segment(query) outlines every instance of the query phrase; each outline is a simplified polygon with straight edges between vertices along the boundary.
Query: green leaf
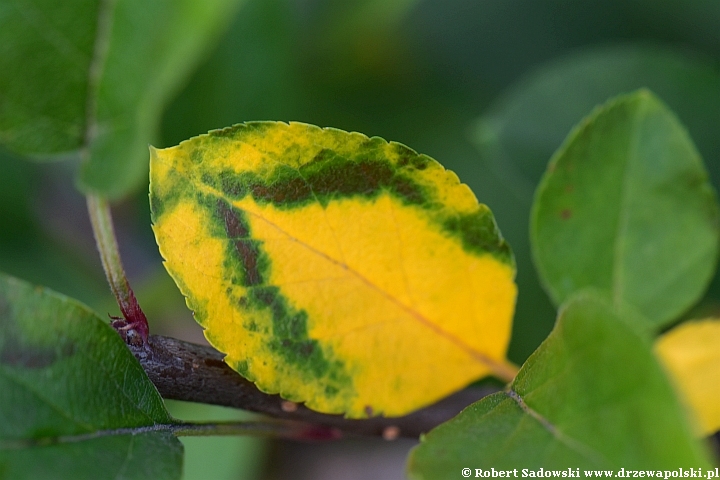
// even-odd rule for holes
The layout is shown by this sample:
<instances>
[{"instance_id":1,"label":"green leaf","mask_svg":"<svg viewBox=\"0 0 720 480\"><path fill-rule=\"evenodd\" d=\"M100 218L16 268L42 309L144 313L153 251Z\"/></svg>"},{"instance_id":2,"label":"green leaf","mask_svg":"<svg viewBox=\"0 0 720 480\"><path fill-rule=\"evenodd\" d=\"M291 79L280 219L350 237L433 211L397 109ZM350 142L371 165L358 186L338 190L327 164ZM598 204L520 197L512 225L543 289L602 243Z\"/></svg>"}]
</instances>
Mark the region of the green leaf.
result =
<instances>
[{"instance_id":1,"label":"green leaf","mask_svg":"<svg viewBox=\"0 0 720 480\"><path fill-rule=\"evenodd\" d=\"M143 2L139 0L85 0L79 2L12 0L0 6L0 54L0 98L0 140L14 150L28 155L49 156L83 150L85 159L80 178L81 188L100 192L109 196L119 196L138 186L146 174L146 147L154 137L162 108L229 18L240 0L215 0L196 2L192 0Z\"/></svg>"},{"instance_id":2,"label":"green leaf","mask_svg":"<svg viewBox=\"0 0 720 480\"><path fill-rule=\"evenodd\" d=\"M662 98L677 114L692 136L705 159L714 162L720 159L720 140L716 127L720 122L720 73L712 59L669 48L630 44L618 46L587 49L545 64L512 86L491 105L475 125L472 136L484 160L518 196L529 202L551 156L576 123L597 105L614 96L646 87Z\"/></svg>"},{"instance_id":3,"label":"green leaf","mask_svg":"<svg viewBox=\"0 0 720 480\"><path fill-rule=\"evenodd\" d=\"M307 115L310 109L303 103L312 101L303 88L298 57L298 43L306 44L305 38L298 39L299 18L293 14L292 0L264 0L248 2L227 30L216 48L195 71L185 87L170 104L163 115L161 137L170 144L176 144L198 133L238 122L240 114L244 119L261 118L294 118ZM307 26L303 25L301 31L306 31Z\"/></svg>"},{"instance_id":4,"label":"green leaf","mask_svg":"<svg viewBox=\"0 0 720 480\"><path fill-rule=\"evenodd\" d=\"M95 315L77 302L45 289L37 288L8 276L0 274L0 418L0 471L9 478L180 478L182 449L178 440L162 428L176 423L165 410L161 398L139 364L115 332Z\"/></svg>"},{"instance_id":5,"label":"green leaf","mask_svg":"<svg viewBox=\"0 0 720 480\"><path fill-rule=\"evenodd\" d=\"M710 463L699 442L694 438L683 411L663 370L655 359L649 339L635 331L632 313L615 311L609 302L598 295L588 292L575 296L561 311L555 329L525 364L508 390L487 397L469 407L455 418L431 431L412 452L409 459L409 471L412 478L422 479L460 478L461 468L495 469L527 468L532 469L639 469L708 468Z\"/></svg>"},{"instance_id":6,"label":"green leaf","mask_svg":"<svg viewBox=\"0 0 720 480\"><path fill-rule=\"evenodd\" d=\"M609 292L616 305L626 302L636 308L657 327L674 319L697 300L706 287L714 271L718 247L718 208L716 198L701 159L686 131L666 106L646 89L635 93L620 97L597 109L574 130L553 158L537 191L531 218L531 244L535 261L543 282L554 301L559 304L578 290L591 286Z\"/></svg>"},{"instance_id":7,"label":"green leaf","mask_svg":"<svg viewBox=\"0 0 720 480\"><path fill-rule=\"evenodd\" d=\"M521 362L538 346L551 330L556 310L549 302L531 262L528 222L534 192L551 156L575 124L596 106L619 94L647 87L660 96L677 114L687 128L706 162L716 185L720 185L720 168L715 168L713 163L720 162L720 137L716 128L720 123L720 73L712 59L666 47L630 44L579 49L548 62L531 71L505 90L484 112L472 131L472 139L477 147L484 167L493 172L478 177L493 179L499 192L492 196L486 187L483 191L483 199L492 207L503 233L513 247L519 267L517 280L519 292L514 328L523 335L513 335L509 356ZM680 8L686 13L690 8L686 5ZM584 5L584 15L589 13Z\"/></svg>"},{"instance_id":8,"label":"green leaf","mask_svg":"<svg viewBox=\"0 0 720 480\"><path fill-rule=\"evenodd\" d=\"M172 434L166 433L140 433L109 436L52 445L37 446L20 450L0 450L0 467L4 478L21 480L52 479L85 479L89 480L106 479L181 479L182 447Z\"/></svg>"},{"instance_id":9,"label":"green leaf","mask_svg":"<svg viewBox=\"0 0 720 480\"><path fill-rule=\"evenodd\" d=\"M57 225L64 226L66 219L54 217L47 209L39 209L37 203L44 196L39 190L48 186L40 181L41 168L37 164L26 161L0 147L0 233L0 271L55 289L91 305L96 305L100 299L107 299L107 286L100 266L92 262L81 242L62 241L51 227L51 217L58 221ZM68 206L56 205L55 212L61 212ZM63 233L70 233L72 229L65 229ZM65 177L64 171L58 176ZM54 174L58 174L58 169L54 169Z\"/></svg>"}]
</instances>

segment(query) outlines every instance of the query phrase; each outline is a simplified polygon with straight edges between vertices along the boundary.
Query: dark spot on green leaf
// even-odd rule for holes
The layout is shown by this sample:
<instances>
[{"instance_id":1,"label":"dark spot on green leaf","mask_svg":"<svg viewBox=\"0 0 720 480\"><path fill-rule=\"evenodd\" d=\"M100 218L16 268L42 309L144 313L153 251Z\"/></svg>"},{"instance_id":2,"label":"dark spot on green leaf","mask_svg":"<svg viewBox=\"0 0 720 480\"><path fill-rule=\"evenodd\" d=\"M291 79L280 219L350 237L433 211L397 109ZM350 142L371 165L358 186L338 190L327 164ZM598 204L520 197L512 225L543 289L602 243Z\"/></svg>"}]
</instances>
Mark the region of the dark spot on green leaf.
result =
<instances>
[{"instance_id":1,"label":"dark spot on green leaf","mask_svg":"<svg viewBox=\"0 0 720 480\"><path fill-rule=\"evenodd\" d=\"M560 213L561 218L564 220L570 219L572 215L572 211L569 209L563 209Z\"/></svg>"},{"instance_id":2,"label":"dark spot on green leaf","mask_svg":"<svg viewBox=\"0 0 720 480\"><path fill-rule=\"evenodd\" d=\"M61 347L41 349L20 345L6 345L0 353L0 363L13 367L17 367L31 369L39 369L46 368L52 365L62 358L72 356L75 350L73 344L66 344Z\"/></svg>"},{"instance_id":3,"label":"dark spot on green leaf","mask_svg":"<svg viewBox=\"0 0 720 480\"><path fill-rule=\"evenodd\" d=\"M30 343L19 329L16 321L15 314L4 297L0 297L0 363L14 368L41 369L49 367L64 358L74 355L76 348L74 342L67 338L59 337L50 345L39 345Z\"/></svg>"}]
</instances>

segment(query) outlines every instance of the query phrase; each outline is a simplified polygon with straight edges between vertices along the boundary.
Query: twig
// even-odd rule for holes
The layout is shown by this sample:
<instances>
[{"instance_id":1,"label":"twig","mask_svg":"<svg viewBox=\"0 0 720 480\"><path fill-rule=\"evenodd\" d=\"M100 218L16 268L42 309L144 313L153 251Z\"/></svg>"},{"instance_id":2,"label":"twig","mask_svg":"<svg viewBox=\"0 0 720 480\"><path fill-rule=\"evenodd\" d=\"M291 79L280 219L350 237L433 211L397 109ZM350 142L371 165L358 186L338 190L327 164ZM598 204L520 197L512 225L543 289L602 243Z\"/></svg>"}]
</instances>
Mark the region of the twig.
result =
<instances>
[{"instance_id":1,"label":"twig","mask_svg":"<svg viewBox=\"0 0 720 480\"><path fill-rule=\"evenodd\" d=\"M227 406L265 414L275 418L300 421L312 424L337 428L342 434L380 436L389 440L399 436L414 438L453 417L467 406L485 396L498 390L491 388L473 388L464 390L430 406L403 417L390 418L378 417L362 420L347 419L342 416L318 413L300 405L285 401L277 395L271 395L260 392L254 384L246 380L223 363L223 355L210 347L202 346L167 337L151 335L147 347L129 346L164 398Z\"/></svg>"}]
</instances>

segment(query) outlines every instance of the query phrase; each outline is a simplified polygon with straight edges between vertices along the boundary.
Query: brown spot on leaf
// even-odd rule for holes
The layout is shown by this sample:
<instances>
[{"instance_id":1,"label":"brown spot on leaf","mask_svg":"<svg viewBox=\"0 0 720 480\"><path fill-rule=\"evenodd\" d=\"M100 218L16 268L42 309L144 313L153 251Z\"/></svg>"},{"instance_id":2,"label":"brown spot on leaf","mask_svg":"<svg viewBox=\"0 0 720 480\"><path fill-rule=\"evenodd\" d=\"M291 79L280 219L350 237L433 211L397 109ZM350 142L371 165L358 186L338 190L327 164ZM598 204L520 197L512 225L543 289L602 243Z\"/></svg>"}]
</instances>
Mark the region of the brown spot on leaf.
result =
<instances>
[{"instance_id":1,"label":"brown spot on leaf","mask_svg":"<svg viewBox=\"0 0 720 480\"><path fill-rule=\"evenodd\" d=\"M572 211L569 209L563 209L560 213L561 218L564 220L570 219L572 215Z\"/></svg>"},{"instance_id":2,"label":"brown spot on leaf","mask_svg":"<svg viewBox=\"0 0 720 480\"><path fill-rule=\"evenodd\" d=\"M217 200L217 211L220 217L223 219L226 233L229 238L245 238L249 236L249 227L231 207L229 207L227 203L221 200Z\"/></svg>"},{"instance_id":3,"label":"brown spot on leaf","mask_svg":"<svg viewBox=\"0 0 720 480\"><path fill-rule=\"evenodd\" d=\"M258 262L259 252L257 248L256 241L243 239L235 241L235 249L238 255L244 270L245 276L245 285L250 286L259 285L263 283L262 277L259 271Z\"/></svg>"}]
</instances>

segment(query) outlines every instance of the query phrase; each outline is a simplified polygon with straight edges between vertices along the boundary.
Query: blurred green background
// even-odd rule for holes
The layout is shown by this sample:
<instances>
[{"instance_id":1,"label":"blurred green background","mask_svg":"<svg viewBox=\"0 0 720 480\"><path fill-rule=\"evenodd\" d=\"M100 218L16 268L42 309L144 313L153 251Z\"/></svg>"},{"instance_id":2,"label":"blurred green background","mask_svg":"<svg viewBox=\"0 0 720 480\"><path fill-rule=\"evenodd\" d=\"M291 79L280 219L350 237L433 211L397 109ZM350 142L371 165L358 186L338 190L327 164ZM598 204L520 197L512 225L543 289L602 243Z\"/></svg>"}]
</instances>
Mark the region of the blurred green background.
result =
<instances>
[{"instance_id":1,"label":"blurred green background","mask_svg":"<svg viewBox=\"0 0 720 480\"><path fill-rule=\"evenodd\" d=\"M576 122L609 97L644 86L654 91L679 115L700 150L716 187L720 186L720 0L612 0L589 2L566 0L245 0L225 34L166 109L155 146L166 147L208 130L250 120L295 120L378 136L403 143L454 170L491 209L517 257L519 293L510 357L520 364L548 334L554 321L554 310L538 282L530 257L527 224L534 189L551 155ZM78 298L102 313L116 313L96 255L82 196L74 188L75 162L34 164L0 150L0 270ZM402 478L404 455L412 443L353 442L330 446L224 439L187 441L186 478ZM114 208L125 267L155 332L201 342L203 337L162 266L150 227L146 185ZM170 407L179 418L231 418L238 413L181 403ZM715 277L704 300L689 316L720 312L720 278Z\"/></svg>"}]
</instances>

